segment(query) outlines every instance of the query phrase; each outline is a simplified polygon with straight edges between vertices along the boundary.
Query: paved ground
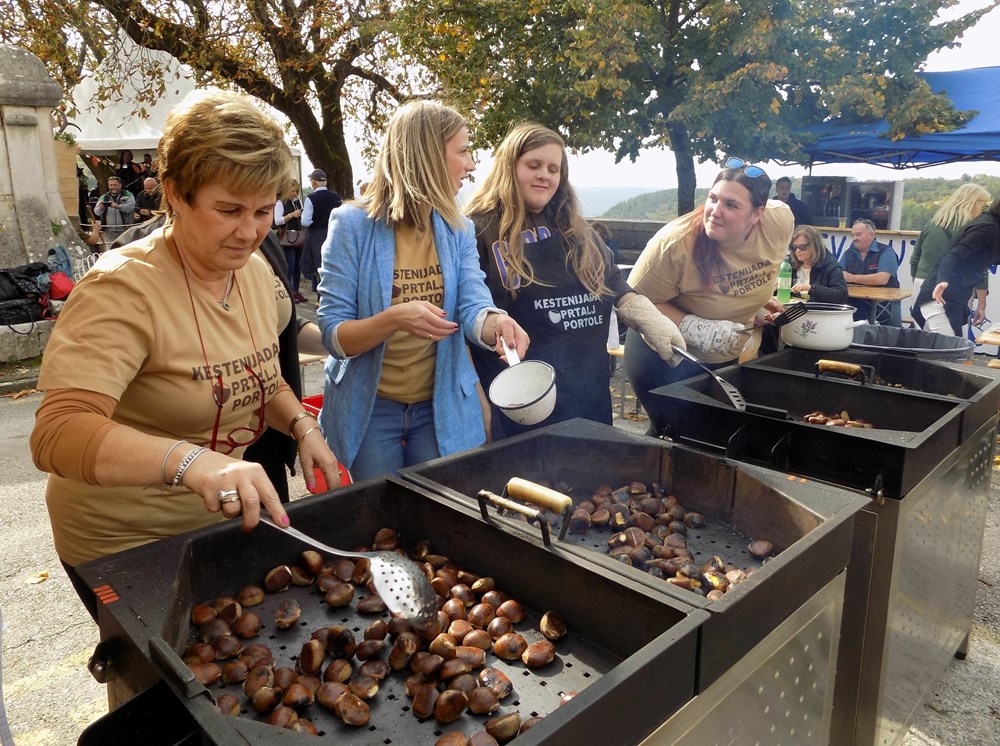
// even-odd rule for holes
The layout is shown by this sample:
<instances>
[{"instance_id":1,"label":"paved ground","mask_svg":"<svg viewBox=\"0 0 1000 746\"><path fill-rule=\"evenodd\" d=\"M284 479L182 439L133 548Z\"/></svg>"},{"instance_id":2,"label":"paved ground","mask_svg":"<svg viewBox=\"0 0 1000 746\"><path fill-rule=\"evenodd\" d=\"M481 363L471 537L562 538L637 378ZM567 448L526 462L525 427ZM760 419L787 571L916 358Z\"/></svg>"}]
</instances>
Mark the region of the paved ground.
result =
<instances>
[{"instance_id":1,"label":"paved ground","mask_svg":"<svg viewBox=\"0 0 1000 746\"><path fill-rule=\"evenodd\" d=\"M53 552L43 498L44 478L30 464L28 437L40 395L35 393L11 399L11 393L31 388L32 379L22 379L12 366L0 366L0 419L4 424L0 437L0 473L4 484L0 494L0 543L3 558L0 567L0 609L3 615L3 690L7 713L17 746L67 746L74 743L86 726L106 712L105 688L92 679L85 665L98 639L97 630L78 601ZM919 711L904 746L996 746L1000 741L1000 610L1000 473L994 470L971 653L965 661L953 661L928 702ZM306 367L306 394L321 393L322 366L316 364ZM616 419L617 427L642 432L647 425L641 415L632 419L634 400L629 399L626 419ZM293 494L306 495L303 484L293 484Z\"/></svg>"}]
</instances>

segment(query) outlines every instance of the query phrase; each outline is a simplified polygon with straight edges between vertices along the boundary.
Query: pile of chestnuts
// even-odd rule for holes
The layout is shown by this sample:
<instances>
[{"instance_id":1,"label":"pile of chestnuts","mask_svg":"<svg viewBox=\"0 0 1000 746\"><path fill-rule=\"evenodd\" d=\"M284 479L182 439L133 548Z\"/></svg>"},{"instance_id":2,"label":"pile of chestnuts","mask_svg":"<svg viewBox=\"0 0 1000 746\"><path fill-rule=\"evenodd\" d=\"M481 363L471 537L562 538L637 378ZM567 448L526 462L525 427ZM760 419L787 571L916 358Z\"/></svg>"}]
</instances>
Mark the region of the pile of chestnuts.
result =
<instances>
[{"instance_id":1,"label":"pile of chestnuts","mask_svg":"<svg viewBox=\"0 0 1000 746\"><path fill-rule=\"evenodd\" d=\"M316 551L304 551L297 565L275 567L267 573L261 586L247 585L234 596L225 595L195 606L190 615L196 638L184 650L184 660L196 678L206 686L221 683L242 686L242 697L228 690L216 698L221 713L236 716L243 711L257 714L278 727L319 735L319 728L306 716L312 706L327 709L348 726L362 727L369 724L373 700L386 676L405 676L404 689L414 716L447 726L467 713L483 717L482 728L470 736L461 731L446 732L436 742L442 746L483 746L506 743L542 719L536 716L523 719L518 711L502 711L502 701L515 691L511 679L495 664L491 666L489 656L535 669L547 666L557 658L556 643L568 633L564 619L554 610L542 615L537 631L525 629L526 607L497 589L492 579L467 572L442 555L433 554L427 541L415 543L410 555L420 565L438 596L441 607L433 621L420 629L397 617L385 618L386 607L373 588L367 560L338 559L328 565ZM254 610L269 594L280 594L291 586L314 586L330 608L352 605L359 614L376 616L358 637L349 626L320 626L288 662L277 661L273 648L255 640L266 625ZM280 631L301 624L302 605L290 596L278 604L271 621L281 650ZM400 551L398 534L392 529L381 529L371 545L378 551ZM559 692L560 705L576 694Z\"/></svg>"},{"instance_id":2,"label":"pile of chestnuts","mask_svg":"<svg viewBox=\"0 0 1000 746\"><path fill-rule=\"evenodd\" d=\"M577 503L569 519L568 532L572 534L585 534L595 529L608 530L607 551L615 560L640 569L677 587L700 593L712 601L717 600L756 571L756 566L741 568L715 555L699 565L688 547L688 532L706 526L706 517L699 512L687 510L674 495L669 495L655 482L648 485L639 481L614 489L605 484L595 488L589 498ZM774 554L774 544L766 540L755 540L748 545L747 552L756 559L763 560ZM555 484L554 488L564 494L574 489L566 484ZM554 486L543 481L544 486Z\"/></svg>"}]
</instances>

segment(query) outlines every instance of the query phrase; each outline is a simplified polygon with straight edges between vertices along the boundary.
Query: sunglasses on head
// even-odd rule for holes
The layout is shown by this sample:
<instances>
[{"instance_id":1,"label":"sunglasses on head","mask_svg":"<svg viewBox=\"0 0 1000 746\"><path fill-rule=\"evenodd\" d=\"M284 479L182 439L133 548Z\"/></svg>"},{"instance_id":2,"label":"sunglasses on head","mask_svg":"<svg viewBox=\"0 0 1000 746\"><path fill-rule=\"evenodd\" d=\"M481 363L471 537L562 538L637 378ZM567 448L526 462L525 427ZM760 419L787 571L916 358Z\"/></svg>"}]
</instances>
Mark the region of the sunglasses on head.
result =
<instances>
[{"instance_id":1,"label":"sunglasses on head","mask_svg":"<svg viewBox=\"0 0 1000 746\"><path fill-rule=\"evenodd\" d=\"M726 169L742 169L743 173L750 178L757 178L765 175L765 171L760 167L749 163L740 158L730 157L723 164Z\"/></svg>"}]
</instances>

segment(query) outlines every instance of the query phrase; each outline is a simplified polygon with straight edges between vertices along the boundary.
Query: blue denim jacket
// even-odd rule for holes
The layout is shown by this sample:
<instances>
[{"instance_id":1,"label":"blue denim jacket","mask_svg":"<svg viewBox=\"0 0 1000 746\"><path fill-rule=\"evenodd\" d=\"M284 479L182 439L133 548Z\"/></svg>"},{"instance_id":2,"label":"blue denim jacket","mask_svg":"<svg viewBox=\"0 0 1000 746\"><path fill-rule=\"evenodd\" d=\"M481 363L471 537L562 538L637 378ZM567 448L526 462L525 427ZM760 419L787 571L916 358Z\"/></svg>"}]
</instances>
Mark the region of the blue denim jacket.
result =
<instances>
[{"instance_id":1,"label":"blue denim jacket","mask_svg":"<svg viewBox=\"0 0 1000 746\"><path fill-rule=\"evenodd\" d=\"M332 212L327 237L323 246L319 288L321 297L317 318L326 349L332 353L325 366L324 403L320 418L321 430L340 461L349 468L357 454L371 416L381 372L384 343L346 362L331 341L337 326L344 321L370 317L390 307L395 253L393 229L384 222L370 219L361 207L346 205ZM437 344L433 405L438 448L442 456L485 443L483 418L476 390L478 379L465 348L466 341L483 346L473 335L477 317L485 310L495 310L479 264L473 224L467 220L462 231L455 230L435 211L432 220L436 247L444 281L443 308L465 334L453 334Z\"/></svg>"}]
</instances>

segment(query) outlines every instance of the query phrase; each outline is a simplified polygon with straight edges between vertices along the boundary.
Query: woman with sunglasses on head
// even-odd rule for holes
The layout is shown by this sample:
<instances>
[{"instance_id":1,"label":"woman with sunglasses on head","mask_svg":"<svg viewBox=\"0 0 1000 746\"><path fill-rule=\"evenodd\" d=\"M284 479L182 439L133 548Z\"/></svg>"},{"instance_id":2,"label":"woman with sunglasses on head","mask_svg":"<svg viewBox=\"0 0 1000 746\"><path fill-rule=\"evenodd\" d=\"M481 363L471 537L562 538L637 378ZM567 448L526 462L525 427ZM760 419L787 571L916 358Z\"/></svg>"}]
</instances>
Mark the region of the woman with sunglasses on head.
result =
<instances>
[{"instance_id":1,"label":"woman with sunglasses on head","mask_svg":"<svg viewBox=\"0 0 1000 746\"><path fill-rule=\"evenodd\" d=\"M821 235L817 229L811 226L800 226L794 229L790 245L790 261L793 271L793 284L791 289L792 293L807 294L810 301L835 304L847 304L849 300L848 290L842 267L825 246Z\"/></svg>"},{"instance_id":2,"label":"woman with sunglasses on head","mask_svg":"<svg viewBox=\"0 0 1000 746\"><path fill-rule=\"evenodd\" d=\"M253 529L263 509L285 526L289 521L262 466L241 460L242 451L270 426L297 439L307 484L318 466L329 483L337 483L337 464L315 423L279 375L277 331L291 311L291 299L276 303L275 275L256 251L271 225L275 196L291 169L291 157L279 126L239 95L209 92L175 108L167 118L158 151L167 211L165 227L134 243L105 254L75 288L48 343L38 385L46 391L30 441L36 466L50 473L46 497L57 552L91 614L97 612L94 599L73 568L84 562L239 515L245 530Z\"/></svg>"},{"instance_id":3,"label":"woman with sunglasses on head","mask_svg":"<svg viewBox=\"0 0 1000 746\"><path fill-rule=\"evenodd\" d=\"M690 352L713 368L737 362L750 337L742 330L759 318L765 320L784 309L773 296L778 269L787 252L793 228L793 215L785 203L768 199L772 182L763 169L737 158L729 158L715 180L704 205L666 225L648 243L628 278L633 288L651 299L660 311L677 324ZM626 337L625 368L628 379L650 417L652 429L658 433L664 425L662 398L651 394L651 389L698 374L702 370L686 360L671 369L631 328Z\"/></svg>"},{"instance_id":4,"label":"woman with sunglasses on head","mask_svg":"<svg viewBox=\"0 0 1000 746\"><path fill-rule=\"evenodd\" d=\"M482 444L486 440L476 374L466 350L469 345L503 354L501 337L522 355L528 350L528 336L510 316L494 306L478 263L473 225L461 215L455 199L464 181L474 169L466 120L456 111L435 101L420 100L406 103L393 114L384 137L371 183L357 202L334 210L323 252L317 321L330 354L320 420L326 437L356 479L369 478Z\"/></svg>"},{"instance_id":5,"label":"woman with sunglasses on head","mask_svg":"<svg viewBox=\"0 0 1000 746\"><path fill-rule=\"evenodd\" d=\"M627 284L608 249L585 220L570 182L564 142L556 132L537 124L527 123L515 126L496 149L492 170L465 209L476 225L479 260L495 303L520 323L533 339L529 358L549 363L555 369L557 397L553 414L536 426L519 425L492 408L492 436L500 438L576 417L612 424L607 345L611 313L615 306L622 321L637 326L664 359L672 358L672 344L684 344L677 327ZM496 356L473 348L472 355L481 380L486 390L505 366Z\"/></svg>"}]
</instances>

